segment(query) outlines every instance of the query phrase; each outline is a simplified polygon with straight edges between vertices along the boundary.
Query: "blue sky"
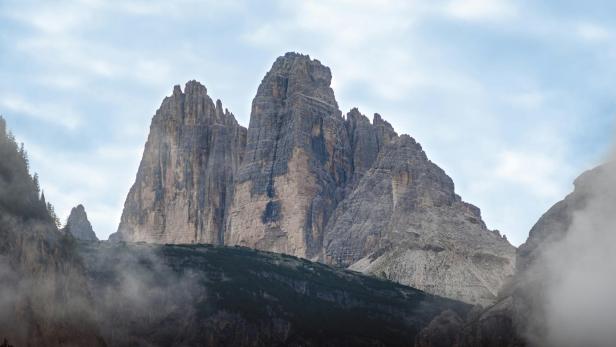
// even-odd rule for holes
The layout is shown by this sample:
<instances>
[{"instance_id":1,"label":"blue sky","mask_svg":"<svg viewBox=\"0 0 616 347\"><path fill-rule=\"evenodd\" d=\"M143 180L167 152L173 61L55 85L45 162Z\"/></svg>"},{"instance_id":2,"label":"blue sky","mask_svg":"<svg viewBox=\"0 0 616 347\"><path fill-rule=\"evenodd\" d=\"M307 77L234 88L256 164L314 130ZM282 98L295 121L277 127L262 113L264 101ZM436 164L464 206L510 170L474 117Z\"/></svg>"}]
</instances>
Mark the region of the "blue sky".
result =
<instances>
[{"instance_id":1,"label":"blue sky","mask_svg":"<svg viewBox=\"0 0 616 347\"><path fill-rule=\"evenodd\" d=\"M421 142L429 157L451 175L462 198L480 207L488 227L501 230L516 245L522 242L539 216L571 190L576 175L600 162L610 149L615 109L616 52L615 1L551 1L469 0L417 1L410 0L252 1L233 0L127 1L103 0L48 1L0 0L0 111L19 140L26 143L33 170L39 173L46 194L64 220L72 206L83 202L99 237L104 239L117 228L125 196L134 179L152 115L173 86L195 78L206 85L211 96L222 100L244 126L248 124L250 104L260 81L277 56L291 50L309 54L332 69L334 89L343 113L356 106L368 116L377 111L393 124L399 133L408 133Z\"/></svg>"}]
</instances>

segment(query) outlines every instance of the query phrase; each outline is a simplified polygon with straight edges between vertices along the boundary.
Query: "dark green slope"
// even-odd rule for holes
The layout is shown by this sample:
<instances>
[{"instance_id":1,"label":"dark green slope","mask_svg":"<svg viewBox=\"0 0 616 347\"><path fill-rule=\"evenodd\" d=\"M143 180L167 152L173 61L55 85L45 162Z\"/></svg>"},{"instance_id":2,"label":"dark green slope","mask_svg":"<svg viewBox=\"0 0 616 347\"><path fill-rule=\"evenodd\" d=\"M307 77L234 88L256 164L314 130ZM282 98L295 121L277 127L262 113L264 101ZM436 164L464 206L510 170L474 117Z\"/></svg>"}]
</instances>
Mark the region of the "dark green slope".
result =
<instances>
[{"instance_id":1,"label":"dark green slope","mask_svg":"<svg viewBox=\"0 0 616 347\"><path fill-rule=\"evenodd\" d=\"M217 346L276 345L292 346L399 345L412 346L419 331L444 310L451 309L463 317L470 307L466 304L433 296L409 287L289 256L246 249L201 245L179 245L113 244L100 242L96 243L81 243L79 249L84 261L91 291L96 298L95 311L108 344L113 345Z\"/></svg>"}]
</instances>

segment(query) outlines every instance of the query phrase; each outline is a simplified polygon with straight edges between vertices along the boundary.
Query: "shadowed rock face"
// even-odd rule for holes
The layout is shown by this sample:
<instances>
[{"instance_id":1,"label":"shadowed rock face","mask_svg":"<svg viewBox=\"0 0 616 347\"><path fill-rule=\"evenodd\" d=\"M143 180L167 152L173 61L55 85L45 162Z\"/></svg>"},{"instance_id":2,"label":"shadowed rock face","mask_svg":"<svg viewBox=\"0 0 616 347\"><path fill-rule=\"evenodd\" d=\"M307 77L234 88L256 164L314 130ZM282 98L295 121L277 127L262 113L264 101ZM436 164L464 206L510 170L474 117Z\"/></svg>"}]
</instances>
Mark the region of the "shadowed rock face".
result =
<instances>
[{"instance_id":1,"label":"shadowed rock face","mask_svg":"<svg viewBox=\"0 0 616 347\"><path fill-rule=\"evenodd\" d=\"M215 104L207 94L206 87L195 81L189 81L183 93L179 86L175 87L172 96L166 98L154 117L136 180L127 197L118 232L112 236L111 240L142 241L160 243L223 243L227 208L232 200L234 176L241 161L246 139L246 129L239 125L232 114L223 108L219 100Z\"/></svg>"},{"instance_id":2,"label":"shadowed rock face","mask_svg":"<svg viewBox=\"0 0 616 347\"><path fill-rule=\"evenodd\" d=\"M377 275L433 293L473 303L487 305L494 301L501 286L507 277L513 274L515 262L515 250L502 236L488 230L481 219L479 209L462 201L455 193L453 181L437 166L428 160L420 145L407 135L403 135L393 140L381 151L375 164L363 177L356 188L337 208L327 227L325 246L325 261L348 267L354 270Z\"/></svg>"},{"instance_id":3,"label":"shadowed rock face","mask_svg":"<svg viewBox=\"0 0 616 347\"><path fill-rule=\"evenodd\" d=\"M63 231L70 233L74 237L79 240L88 241L99 241L95 233L92 228L91 224L88 219L84 206L80 204L76 207L72 209L67 221L67 223Z\"/></svg>"},{"instance_id":4,"label":"shadowed rock face","mask_svg":"<svg viewBox=\"0 0 616 347\"><path fill-rule=\"evenodd\" d=\"M434 293L474 303L486 304L493 300L504 279L513 272L514 248L496 232L489 231L481 219L479 209L462 201L455 193L453 182L439 167L429 161L419 145L407 135L399 136L390 124L375 113L372 122L355 108L343 117L332 90L330 69L306 55L288 53L277 59L262 81L253 100L250 122L247 132L236 123L231 114L221 114L221 106L214 106L198 82L188 82L185 93L176 88L172 97L166 99L154 119L136 182L128 196L117 239L163 243L208 243L244 246L317 260L384 277Z\"/></svg>"}]
</instances>

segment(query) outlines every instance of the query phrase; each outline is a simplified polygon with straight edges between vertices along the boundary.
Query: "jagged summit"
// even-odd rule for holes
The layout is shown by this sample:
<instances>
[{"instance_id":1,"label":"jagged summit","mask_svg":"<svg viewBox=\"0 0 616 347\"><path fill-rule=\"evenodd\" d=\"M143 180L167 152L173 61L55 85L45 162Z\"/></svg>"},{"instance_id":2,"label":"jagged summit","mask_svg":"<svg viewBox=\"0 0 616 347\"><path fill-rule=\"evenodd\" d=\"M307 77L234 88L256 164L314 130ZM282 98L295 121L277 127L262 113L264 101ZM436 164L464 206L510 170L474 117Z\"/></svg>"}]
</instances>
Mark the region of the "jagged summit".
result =
<instances>
[{"instance_id":1,"label":"jagged summit","mask_svg":"<svg viewBox=\"0 0 616 347\"><path fill-rule=\"evenodd\" d=\"M241 127L219 101L213 102L204 86L195 81L189 81L183 91L176 85L172 96L166 98L155 115L135 184L129 194L116 239L162 243L209 243L244 246L338 264L387 278L431 292L474 303L489 304L506 277L513 272L515 248L486 228L476 207L466 203L455 193L453 182L439 167L432 163L416 141L408 135L399 136L390 124L377 113L371 120L354 107L343 117L331 86L332 75L330 69L307 55L288 53L276 60L261 82L253 100L248 130ZM427 275L418 263L433 270ZM451 269L455 268L461 275L455 277Z\"/></svg>"},{"instance_id":2,"label":"jagged summit","mask_svg":"<svg viewBox=\"0 0 616 347\"><path fill-rule=\"evenodd\" d=\"M172 95L165 98L153 118L143 156L135 182L128 195L118 231L109 240L142 241L161 243L222 243L224 236L227 207L231 200L234 177L243 155L246 139L246 129L239 125L232 113L224 109L219 99L215 104L208 94L205 86L194 80L186 83L183 93L179 86L175 86Z\"/></svg>"},{"instance_id":3,"label":"jagged summit","mask_svg":"<svg viewBox=\"0 0 616 347\"><path fill-rule=\"evenodd\" d=\"M73 208L72 209L68 218L67 223L63 230L64 232L68 232L74 237L79 240L88 241L98 241L98 239L87 216L87 214L83 205L79 203L79 205Z\"/></svg>"}]
</instances>

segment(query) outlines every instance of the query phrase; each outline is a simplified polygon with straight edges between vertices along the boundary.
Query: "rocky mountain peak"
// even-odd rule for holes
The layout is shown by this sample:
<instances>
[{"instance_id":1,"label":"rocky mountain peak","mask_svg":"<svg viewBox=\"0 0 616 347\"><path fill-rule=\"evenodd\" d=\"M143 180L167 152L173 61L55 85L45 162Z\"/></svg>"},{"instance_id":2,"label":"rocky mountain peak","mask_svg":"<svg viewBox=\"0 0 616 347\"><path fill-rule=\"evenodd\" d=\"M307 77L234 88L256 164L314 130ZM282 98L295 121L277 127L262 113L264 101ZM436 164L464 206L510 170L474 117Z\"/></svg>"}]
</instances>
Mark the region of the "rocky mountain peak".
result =
<instances>
[{"instance_id":1,"label":"rocky mountain peak","mask_svg":"<svg viewBox=\"0 0 616 347\"><path fill-rule=\"evenodd\" d=\"M205 86L195 80L186 82L183 93L179 86L174 87L172 95L165 98L153 118L143 156L135 182L127 198L118 232L111 236L111 240L144 241L162 243L223 243L226 215L233 193L233 180L243 156L246 139L246 129L239 125L234 116L223 107L219 99L215 104L208 94Z\"/></svg>"},{"instance_id":2,"label":"rocky mountain peak","mask_svg":"<svg viewBox=\"0 0 616 347\"><path fill-rule=\"evenodd\" d=\"M266 74L257 92L256 100L261 97L266 98L272 97L280 102L288 100L292 100L300 98L312 98L333 108L338 108L331 85L332 74L329 68L321 64L320 61L311 59L308 55L304 55L297 53L288 53L276 59L272 66L271 70Z\"/></svg>"},{"instance_id":3,"label":"rocky mountain peak","mask_svg":"<svg viewBox=\"0 0 616 347\"><path fill-rule=\"evenodd\" d=\"M63 231L69 233L74 237L79 240L90 241L99 241L93 229L91 224L88 219L85 209L83 205L80 204L72 209L68 218L67 223Z\"/></svg>"},{"instance_id":4,"label":"rocky mountain peak","mask_svg":"<svg viewBox=\"0 0 616 347\"><path fill-rule=\"evenodd\" d=\"M390 124L376 113L371 120L354 107L343 118L331 86L331 70L306 54L288 53L277 59L264 77L253 100L248 130L241 128L220 101L213 102L202 84L189 80L183 91L176 87L172 96L167 98L155 116L135 185L129 194L119 230L128 240L173 243L201 242L243 246L328 262L381 276L435 293L475 303L487 303L494 298L505 277L513 271L514 248L485 227L477 208L464 202L455 194L453 180L428 159L420 144L408 135L399 136ZM451 282L446 278L463 272ZM450 270L441 269L441 264L448 264ZM433 274L425 273L427 268L433 268Z\"/></svg>"}]
</instances>

